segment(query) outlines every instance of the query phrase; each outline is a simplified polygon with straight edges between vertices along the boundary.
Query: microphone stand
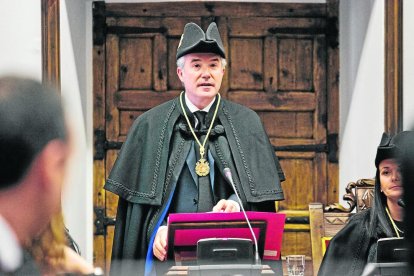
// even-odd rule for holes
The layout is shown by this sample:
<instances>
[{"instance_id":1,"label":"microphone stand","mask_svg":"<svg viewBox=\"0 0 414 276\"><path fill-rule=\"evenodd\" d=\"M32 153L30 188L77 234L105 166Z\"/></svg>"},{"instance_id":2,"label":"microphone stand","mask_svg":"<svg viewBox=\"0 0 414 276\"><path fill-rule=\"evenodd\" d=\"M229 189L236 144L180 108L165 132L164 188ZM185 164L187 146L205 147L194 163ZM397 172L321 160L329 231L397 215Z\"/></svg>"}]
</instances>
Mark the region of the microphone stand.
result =
<instances>
[{"instance_id":1,"label":"microphone stand","mask_svg":"<svg viewBox=\"0 0 414 276\"><path fill-rule=\"evenodd\" d=\"M223 172L227 179L230 183L232 187L239 202L238 202L243 213L253 238L255 247L255 263L256 265L260 265L261 263L259 255L258 244L257 240L252 227L245 211L241 200L238 194L234 184L231 172L229 168L224 168Z\"/></svg>"}]
</instances>

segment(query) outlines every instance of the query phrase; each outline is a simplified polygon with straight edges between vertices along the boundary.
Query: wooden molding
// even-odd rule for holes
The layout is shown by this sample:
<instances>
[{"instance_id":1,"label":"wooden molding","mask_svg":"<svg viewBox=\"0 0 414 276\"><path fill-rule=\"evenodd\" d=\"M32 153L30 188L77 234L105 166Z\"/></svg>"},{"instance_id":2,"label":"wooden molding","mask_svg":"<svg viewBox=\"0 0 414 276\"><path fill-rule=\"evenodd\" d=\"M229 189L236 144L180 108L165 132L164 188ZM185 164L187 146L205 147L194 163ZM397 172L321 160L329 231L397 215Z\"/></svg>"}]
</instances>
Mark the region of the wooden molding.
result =
<instances>
[{"instance_id":1,"label":"wooden molding","mask_svg":"<svg viewBox=\"0 0 414 276\"><path fill-rule=\"evenodd\" d=\"M339 0L327 0L327 8L329 25L328 40L329 45L328 49L327 90L327 102L328 100L327 111L328 116L327 118L328 144L330 149L328 157L329 162L328 165L328 186L326 202L336 202L339 197L338 193L339 181L339 153L339 141L338 137L339 129L339 104L340 93L339 88L339 81L340 77L339 66L340 62L339 29Z\"/></svg>"},{"instance_id":2,"label":"wooden molding","mask_svg":"<svg viewBox=\"0 0 414 276\"><path fill-rule=\"evenodd\" d=\"M42 35L42 79L43 83L50 85L58 91L60 91L60 13L60 0L41 0L41 13Z\"/></svg>"},{"instance_id":3,"label":"wooden molding","mask_svg":"<svg viewBox=\"0 0 414 276\"><path fill-rule=\"evenodd\" d=\"M403 18L403 0L385 0L385 87L384 96L385 104L385 116L384 127L385 131L391 134L395 134L402 131L403 123L403 96L402 92L403 78L403 61L402 57L403 35L403 28L402 24Z\"/></svg>"}]
</instances>

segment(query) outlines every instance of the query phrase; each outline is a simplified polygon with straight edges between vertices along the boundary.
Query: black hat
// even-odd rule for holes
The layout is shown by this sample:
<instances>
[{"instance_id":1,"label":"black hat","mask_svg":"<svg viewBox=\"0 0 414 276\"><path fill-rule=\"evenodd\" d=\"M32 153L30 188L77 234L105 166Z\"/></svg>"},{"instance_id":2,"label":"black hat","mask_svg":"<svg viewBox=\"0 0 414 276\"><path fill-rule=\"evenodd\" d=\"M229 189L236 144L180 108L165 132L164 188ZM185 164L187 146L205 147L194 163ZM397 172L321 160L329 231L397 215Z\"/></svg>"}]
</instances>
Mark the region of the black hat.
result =
<instances>
[{"instance_id":1,"label":"black hat","mask_svg":"<svg viewBox=\"0 0 414 276\"><path fill-rule=\"evenodd\" d=\"M378 147L375 162L376 167L378 168L380 162L385 159L394 158L402 158L404 153L409 145L409 143L413 144L412 143L414 139L414 131L404 131L399 133L392 137L386 133L383 133L380 144Z\"/></svg>"},{"instance_id":2,"label":"black hat","mask_svg":"<svg viewBox=\"0 0 414 276\"><path fill-rule=\"evenodd\" d=\"M178 59L183 56L190 53L214 53L219 55L225 59L225 53L224 48L216 23L212 22L207 29L206 33L196 24L192 22L186 24L177 50L176 59Z\"/></svg>"}]
</instances>

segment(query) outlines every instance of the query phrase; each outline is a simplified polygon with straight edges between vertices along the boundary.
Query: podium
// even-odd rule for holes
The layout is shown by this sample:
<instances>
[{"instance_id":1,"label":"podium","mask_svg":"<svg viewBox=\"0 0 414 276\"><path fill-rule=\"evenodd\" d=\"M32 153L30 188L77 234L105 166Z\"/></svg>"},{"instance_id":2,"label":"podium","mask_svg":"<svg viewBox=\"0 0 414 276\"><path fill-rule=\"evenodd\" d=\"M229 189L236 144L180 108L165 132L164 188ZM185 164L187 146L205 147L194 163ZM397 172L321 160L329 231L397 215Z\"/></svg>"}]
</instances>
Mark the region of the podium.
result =
<instances>
[{"instance_id":1,"label":"podium","mask_svg":"<svg viewBox=\"0 0 414 276\"><path fill-rule=\"evenodd\" d=\"M244 214L240 212L234 213L188 213L170 214L168 221L168 245L167 258L176 262L169 270L167 275L251 275L272 274L272 268L267 264L256 264L254 260L254 247L252 234L245 219ZM246 212L257 240L258 252L261 260L274 263L281 268L280 253L285 220L285 214L261 212ZM207 241L207 246L197 253L197 243L201 240ZM250 247L244 243L247 239L250 243Z\"/></svg>"}]
</instances>

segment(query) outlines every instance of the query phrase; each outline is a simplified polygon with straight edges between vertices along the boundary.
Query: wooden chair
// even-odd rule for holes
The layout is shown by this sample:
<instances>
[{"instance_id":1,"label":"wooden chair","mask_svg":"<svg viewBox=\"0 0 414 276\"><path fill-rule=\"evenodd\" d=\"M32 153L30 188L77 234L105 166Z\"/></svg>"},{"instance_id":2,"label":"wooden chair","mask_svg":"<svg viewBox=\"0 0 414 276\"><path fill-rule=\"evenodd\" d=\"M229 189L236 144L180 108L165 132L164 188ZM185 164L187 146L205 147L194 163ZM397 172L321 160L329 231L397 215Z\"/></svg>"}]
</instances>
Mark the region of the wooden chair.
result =
<instances>
[{"instance_id":1,"label":"wooden chair","mask_svg":"<svg viewBox=\"0 0 414 276\"><path fill-rule=\"evenodd\" d=\"M313 275L317 275L319 269L328 243L331 238L345 226L349 219L353 215L352 211L356 208L356 213L372 206L374 192L374 179L361 179L356 182L349 183L346 188L346 194L342 197L349 203L349 208L347 208L338 203L336 203L329 205L324 208L322 203L309 203L309 217L312 255Z\"/></svg>"}]
</instances>

